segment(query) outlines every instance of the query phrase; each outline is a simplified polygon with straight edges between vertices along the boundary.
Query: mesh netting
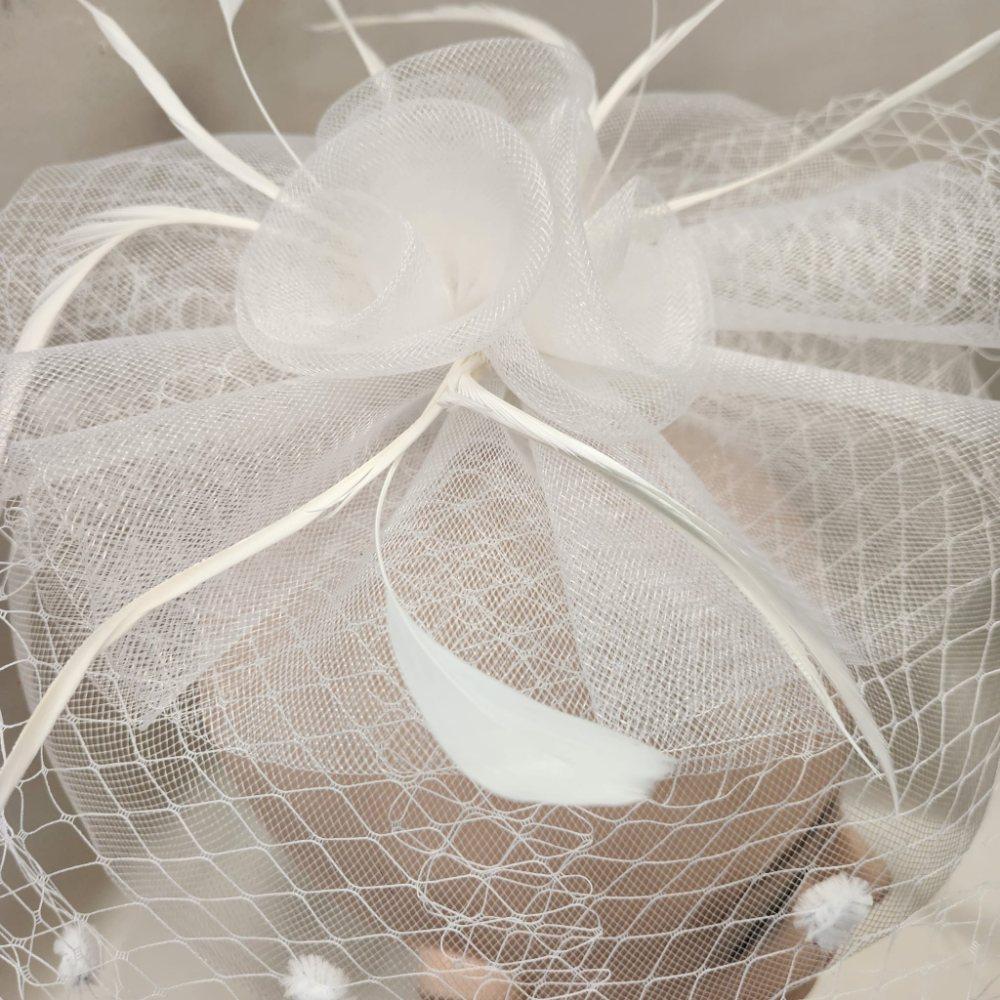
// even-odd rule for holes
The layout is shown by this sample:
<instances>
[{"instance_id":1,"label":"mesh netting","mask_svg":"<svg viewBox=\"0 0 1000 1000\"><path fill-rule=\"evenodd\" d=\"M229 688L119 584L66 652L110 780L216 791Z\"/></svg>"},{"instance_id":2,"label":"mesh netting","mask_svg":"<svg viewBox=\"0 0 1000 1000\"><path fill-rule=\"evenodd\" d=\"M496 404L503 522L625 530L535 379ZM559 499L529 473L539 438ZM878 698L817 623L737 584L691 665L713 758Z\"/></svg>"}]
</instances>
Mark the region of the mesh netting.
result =
<instances>
[{"instance_id":1,"label":"mesh netting","mask_svg":"<svg viewBox=\"0 0 1000 1000\"><path fill-rule=\"evenodd\" d=\"M407 59L335 102L312 138L293 139L301 170L269 136L228 136L225 144L283 188L274 202L227 175L184 140L34 174L0 218L2 334L11 348L49 283L83 255L58 239L87 218L123 206L172 204L260 220L256 232L183 224L145 228L113 248L67 301L46 347L4 357L3 591L18 673L31 705L94 627L144 591L300 506L363 463L414 419L456 358L482 351L487 388L603 451L662 488L759 561L844 656L892 751L901 805L857 757L752 602L680 532L581 465L474 412L452 409L404 456L383 513L385 571L401 604L443 647L534 700L664 750L677 767L646 799L623 808L504 801L467 778L437 744L401 677L391 644L373 530L378 483L336 512L147 615L98 658L6 812L0 952L16 970L17 995L56 995L67 980L114 997L381 998L708 1000L804 996L820 972L825 996L943 996L924 981L935 962L947 970L951 998L984 995L991 887L959 897L943 887L972 844L994 784L1000 727L997 645L1000 416L991 350L1000 347L998 127L961 110L914 100L835 151L677 215L662 203L778 164L876 103L870 94L788 121L726 95L657 93L620 105L596 135L590 124L591 70L575 53L535 43L493 39ZM940 956L856 986L838 979L837 960L889 934L956 935ZM33 860L58 836L72 844L55 874ZM81 889L94 869L111 878L97 901ZM28 810L39 785L54 810ZM841 934L845 893L859 909ZM604 164L635 113L612 170Z\"/></svg>"}]
</instances>

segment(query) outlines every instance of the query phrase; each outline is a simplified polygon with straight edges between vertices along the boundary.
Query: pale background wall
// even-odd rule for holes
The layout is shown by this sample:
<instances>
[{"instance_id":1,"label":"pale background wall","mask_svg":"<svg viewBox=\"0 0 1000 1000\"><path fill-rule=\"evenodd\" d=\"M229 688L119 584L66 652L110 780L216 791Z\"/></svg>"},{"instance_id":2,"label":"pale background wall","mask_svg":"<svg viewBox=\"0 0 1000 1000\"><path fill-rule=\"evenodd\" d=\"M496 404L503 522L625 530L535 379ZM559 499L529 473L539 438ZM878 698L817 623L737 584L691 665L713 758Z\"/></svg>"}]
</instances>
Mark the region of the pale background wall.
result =
<instances>
[{"instance_id":1,"label":"pale background wall","mask_svg":"<svg viewBox=\"0 0 1000 1000\"><path fill-rule=\"evenodd\" d=\"M729 0L654 73L650 86L730 90L775 109L791 111L820 106L833 94L899 86L1000 25L999 0ZM0 0L0 204L34 166L91 156L168 137L171 129L122 63L100 41L87 13L72 0ZM308 132L333 98L359 79L361 66L340 37L309 33L303 26L327 17L324 0L247 0L237 26L242 49L258 89L282 129ZM229 56L216 0L101 0L105 9L116 17L172 83L199 119L212 131L256 130L261 124ZM599 84L606 85L649 36L649 0L510 0L513 5L543 16L576 39L594 62ZM941 86L936 93L944 99L968 99L981 113L1000 114L1000 74L995 56ZM387 60L450 41L484 34L476 29L424 26L374 30L370 37ZM432 5L432 0L347 0L350 11L392 11ZM697 0L660 0L661 24L674 22L700 6Z\"/></svg>"},{"instance_id":2,"label":"pale background wall","mask_svg":"<svg viewBox=\"0 0 1000 1000\"><path fill-rule=\"evenodd\" d=\"M834 94L898 87L1000 25L999 0L730 0L652 75L652 88L729 90L781 112L820 107ZM87 13L72 0L0 0L0 205L35 167L46 163L70 161L171 137L172 129L123 64L101 41ZM327 18L324 0L247 0L237 25L241 48L256 85L279 125L287 131L309 132L326 105L362 76L362 68L342 36L309 33L304 26ZM198 118L212 131L257 130L261 123L229 55L216 0L103 0L102 7L115 16L167 77ZM649 37L649 0L510 0L511 5L544 17L573 37L593 60L599 83L603 88ZM942 85L934 93L944 100L967 100L978 113L1000 116L1000 57L993 56ZM369 38L387 61L439 44L485 34L483 30L424 26L373 30ZM929 950L950 946L914 935L895 948L890 961L900 969L926 961ZM999 873L991 850L981 846L964 867L959 879L969 886ZM837 985L857 984L859 997L896 998L892 989L865 990L865 968L877 959L869 955L853 962ZM418 0L346 0L351 12L405 10L418 5ZM679 20L698 7L697 0L660 0L661 25ZM19 699L8 683L0 686L0 714L9 721L19 713ZM58 868L84 858L77 845L52 845ZM0 997L14 994L0 970ZM942 1000L951 996L945 980L939 988Z\"/></svg>"}]
</instances>

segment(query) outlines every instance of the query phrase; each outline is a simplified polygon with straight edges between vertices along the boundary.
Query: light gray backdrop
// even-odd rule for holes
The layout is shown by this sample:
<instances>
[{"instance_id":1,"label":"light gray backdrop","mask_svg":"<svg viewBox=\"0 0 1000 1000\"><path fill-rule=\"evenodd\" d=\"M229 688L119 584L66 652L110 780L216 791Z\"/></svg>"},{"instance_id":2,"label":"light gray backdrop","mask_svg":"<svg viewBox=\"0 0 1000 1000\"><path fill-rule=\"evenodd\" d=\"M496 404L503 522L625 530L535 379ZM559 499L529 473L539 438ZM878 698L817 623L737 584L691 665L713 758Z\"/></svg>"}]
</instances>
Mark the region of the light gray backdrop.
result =
<instances>
[{"instance_id":1,"label":"light gray backdrop","mask_svg":"<svg viewBox=\"0 0 1000 1000\"><path fill-rule=\"evenodd\" d=\"M728 0L651 77L653 88L730 90L781 112L820 107L832 95L901 85L1000 25L1000 0ZM122 63L101 40L87 13L73 0L0 0L0 205L35 166L91 156L169 137L171 128ZM237 22L241 47L256 86L282 129L309 132L325 106L362 76L362 67L341 36L310 33L305 26L329 17L324 0L247 0ZM125 28L164 73L199 119L212 131L256 130L262 126L230 57L216 0L97 0ZM606 85L648 39L650 0L510 0L510 5L546 18L577 41L594 62L599 84ZM431 26L371 29L370 40L388 61L454 40L482 35L484 30ZM936 90L942 99L968 99L981 114L1000 115L1000 61L993 55ZM350 12L396 11L431 5L437 0L345 0ZM695 10L701 0L660 0L661 25L673 23Z\"/></svg>"}]
</instances>

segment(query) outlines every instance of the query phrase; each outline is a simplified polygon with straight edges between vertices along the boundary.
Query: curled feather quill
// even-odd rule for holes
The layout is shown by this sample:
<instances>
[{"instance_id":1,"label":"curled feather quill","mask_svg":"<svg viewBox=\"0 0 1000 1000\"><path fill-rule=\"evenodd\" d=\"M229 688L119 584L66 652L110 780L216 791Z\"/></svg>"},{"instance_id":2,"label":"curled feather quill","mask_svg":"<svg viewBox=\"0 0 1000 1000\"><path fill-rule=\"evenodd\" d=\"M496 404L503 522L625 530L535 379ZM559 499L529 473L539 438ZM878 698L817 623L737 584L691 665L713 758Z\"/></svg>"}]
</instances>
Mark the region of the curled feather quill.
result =
<instances>
[{"instance_id":1,"label":"curled feather quill","mask_svg":"<svg viewBox=\"0 0 1000 1000\"><path fill-rule=\"evenodd\" d=\"M257 229L258 223L253 219L216 212L169 205L139 205L112 210L90 219L62 236L58 244L67 250L93 245L91 250L54 278L42 292L15 345L14 351L23 352L44 346L59 315L73 293L93 270L112 250L129 237L146 229L169 225L203 225L246 230Z\"/></svg>"},{"instance_id":2,"label":"curled feather quill","mask_svg":"<svg viewBox=\"0 0 1000 1000\"><path fill-rule=\"evenodd\" d=\"M385 63L361 37L357 31L353 21L348 15L340 0L326 0L327 4L335 14L340 24L349 37L370 75L373 76L385 69Z\"/></svg>"},{"instance_id":3,"label":"curled feather quill","mask_svg":"<svg viewBox=\"0 0 1000 1000\"><path fill-rule=\"evenodd\" d=\"M605 121L610 113L638 82L647 76L659 63L715 10L722 4L725 0L711 0L705 6L681 23L668 29L657 38L626 67L590 113L595 130Z\"/></svg>"},{"instance_id":4,"label":"curled feather quill","mask_svg":"<svg viewBox=\"0 0 1000 1000\"><path fill-rule=\"evenodd\" d=\"M236 41L234 27L235 19L243 4L243 0L219 0L220 7L225 21L230 46L245 85L266 123L295 164L301 168L302 161L288 143L274 122L251 80Z\"/></svg>"},{"instance_id":5,"label":"curled feather quill","mask_svg":"<svg viewBox=\"0 0 1000 1000\"><path fill-rule=\"evenodd\" d=\"M464 4L443 4L430 8L408 11L395 14L363 15L352 18L353 24L358 27L413 23L459 23L487 25L501 28L541 42L576 49L575 44L546 22L513 9L498 5L485 3L468 3ZM315 31L344 31L344 26L337 20L313 26Z\"/></svg>"},{"instance_id":6,"label":"curled feather quill","mask_svg":"<svg viewBox=\"0 0 1000 1000\"><path fill-rule=\"evenodd\" d=\"M268 197L275 198L279 192L278 185L241 159L206 130L194 117L162 75L113 18L97 8L87 0L77 0L91 15L102 33L118 55L132 70L178 131L210 159L227 172Z\"/></svg>"},{"instance_id":7,"label":"curled feather quill","mask_svg":"<svg viewBox=\"0 0 1000 1000\"><path fill-rule=\"evenodd\" d=\"M719 186L674 198L651 210L655 214L671 211L679 211L732 192L792 169L847 142L890 114L893 110L965 68L1000 45L1000 30L996 30L963 50L934 69L875 104L856 117L787 159L746 176Z\"/></svg>"},{"instance_id":8,"label":"curled feather quill","mask_svg":"<svg viewBox=\"0 0 1000 1000\"><path fill-rule=\"evenodd\" d=\"M392 466L448 406L463 406L475 410L518 433L579 459L636 499L662 515L720 567L760 611L825 709L876 775L880 767L898 809L899 795L890 750L851 673L824 636L786 604L763 570L706 523L654 485L602 453L487 392L469 375L481 361L476 355L456 362L419 418L372 458L331 488L285 516L148 590L99 625L83 642L49 686L0 769L0 812L98 655L151 611L288 537L346 503L378 475ZM428 725L457 765L486 788L519 801L570 801L553 796L573 796L577 804L612 804L644 797L658 780L669 775L672 765L666 757L655 765L646 752L664 756L642 744L614 742L615 779L623 790L612 794L609 771L596 772L593 786L582 781L560 793L554 788L556 774L569 774L549 761L529 780L526 758L511 759L498 770L487 762L487 751L469 747L438 717L429 695L424 700L435 721ZM462 665L437 652L436 643L420 637L400 607L390 608L394 649L411 679L432 676L432 682L416 685L429 693L432 684L457 686L451 708L460 707L459 695L483 713L483 705L492 701L505 707L492 725L508 727L508 737L518 741L525 735L514 727L514 716L526 708L519 700L470 678ZM844 722L824 682L832 684L878 761L875 765ZM585 736L576 719L561 731L558 753L576 752ZM444 681L428 673L428 656L444 671ZM546 724L545 713L529 710L536 731ZM495 753L499 738L495 733L487 742Z\"/></svg>"},{"instance_id":9,"label":"curled feather quill","mask_svg":"<svg viewBox=\"0 0 1000 1000\"><path fill-rule=\"evenodd\" d=\"M62 249L70 250L91 247L86 253L54 278L40 294L30 315L13 346L12 353L24 353L45 347L62 311L74 293L97 266L122 242L143 230L166 225L204 225L252 231L259 226L256 220L217 212L170 205L139 205L115 209L94 217L64 234L57 243ZM21 408L28 385L28 369L23 369L14 377L7 376L1 385L2 419L0 426L0 468L4 462L12 426Z\"/></svg>"}]
</instances>

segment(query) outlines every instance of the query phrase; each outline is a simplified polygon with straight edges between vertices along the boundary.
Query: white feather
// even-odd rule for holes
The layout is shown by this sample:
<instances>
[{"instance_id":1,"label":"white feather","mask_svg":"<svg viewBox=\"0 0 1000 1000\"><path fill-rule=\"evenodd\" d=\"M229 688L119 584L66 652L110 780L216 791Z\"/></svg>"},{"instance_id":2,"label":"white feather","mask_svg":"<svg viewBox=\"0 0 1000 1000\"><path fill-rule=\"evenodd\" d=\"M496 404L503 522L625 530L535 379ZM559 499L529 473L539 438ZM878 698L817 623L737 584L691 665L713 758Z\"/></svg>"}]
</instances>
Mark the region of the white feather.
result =
<instances>
[{"instance_id":1,"label":"white feather","mask_svg":"<svg viewBox=\"0 0 1000 1000\"><path fill-rule=\"evenodd\" d=\"M867 917L875 903L869 883L859 877L841 872L812 885L800 893L795 902L792 915L795 926L800 930L807 941L828 952L838 951L849 943L855 931Z\"/></svg>"},{"instance_id":2,"label":"white feather","mask_svg":"<svg viewBox=\"0 0 1000 1000\"><path fill-rule=\"evenodd\" d=\"M488 676L447 649L412 619L398 601L387 576L382 555L380 521L392 470L383 484L376 513L376 548L385 591L389 638L400 673L431 734L456 767L472 781L501 798L521 802L590 807L627 805L648 798L655 786L675 771L676 761L648 745L596 723L551 708Z\"/></svg>"},{"instance_id":3,"label":"white feather","mask_svg":"<svg viewBox=\"0 0 1000 1000\"><path fill-rule=\"evenodd\" d=\"M619 135L618 139L614 148L606 163L600 179L594 187L590 196L589 204L593 205L610 175L625 145L627 138L633 127L645 92L648 76L648 71L641 76L637 98L632 104L627 120ZM650 44L654 44L658 23L659 5L658 0L651 0L651 7Z\"/></svg>"},{"instance_id":4,"label":"white feather","mask_svg":"<svg viewBox=\"0 0 1000 1000\"><path fill-rule=\"evenodd\" d=\"M302 161L290 146L272 119L250 78L236 41L234 29L234 21L242 6L244 0L219 0L220 7L224 18L231 49L246 87L265 121L272 132L297 166L302 167Z\"/></svg>"},{"instance_id":5,"label":"white feather","mask_svg":"<svg viewBox=\"0 0 1000 1000\"><path fill-rule=\"evenodd\" d=\"M99 941L93 932L82 919L76 919L64 927L59 934L52 948L59 960L57 973L61 982L69 987L77 987L92 983L101 962L101 953Z\"/></svg>"},{"instance_id":6,"label":"white feather","mask_svg":"<svg viewBox=\"0 0 1000 1000\"><path fill-rule=\"evenodd\" d=\"M54 278L41 294L13 349L16 353L43 347L61 311L74 292L101 261L125 239L143 230L159 226L188 224L252 230L258 227L256 220L217 212L166 205L143 205L116 209L95 217L64 234L59 241L61 247L68 249L94 244L94 248Z\"/></svg>"},{"instance_id":7,"label":"white feather","mask_svg":"<svg viewBox=\"0 0 1000 1000\"><path fill-rule=\"evenodd\" d=\"M114 20L87 0L77 0L91 15L99 28L116 53L126 62L178 131L210 159L233 176L270 198L276 198L280 190L277 184L252 167L226 147L198 122L156 68Z\"/></svg>"},{"instance_id":8,"label":"white feather","mask_svg":"<svg viewBox=\"0 0 1000 1000\"><path fill-rule=\"evenodd\" d=\"M891 752L852 674L828 639L804 616L791 607L764 570L750 555L735 550L730 542L712 526L651 483L608 456L549 425L492 394L467 375L461 375L441 397L444 404L468 407L531 439L574 457L650 508L667 517L668 521L723 570L746 597L756 606L832 720L872 771L886 779L898 809L899 795ZM824 683L824 677L835 690L878 762L873 762L842 720L840 711Z\"/></svg>"},{"instance_id":9,"label":"white feather","mask_svg":"<svg viewBox=\"0 0 1000 1000\"><path fill-rule=\"evenodd\" d=\"M349 1000L347 993L347 978L343 971L320 956L309 954L290 959L287 974L282 978L285 1000Z\"/></svg>"},{"instance_id":10,"label":"white feather","mask_svg":"<svg viewBox=\"0 0 1000 1000\"><path fill-rule=\"evenodd\" d=\"M594 128L598 129L611 112L636 84L647 75L706 18L725 1L723 0L711 0L705 6L680 24L668 29L654 41L621 73L602 98L598 102L591 115Z\"/></svg>"},{"instance_id":11,"label":"white feather","mask_svg":"<svg viewBox=\"0 0 1000 1000\"><path fill-rule=\"evenodd\" d=\"M1000 29L986 36L926 74L877 103L853 119L786 160L763 169L745 177L708 189L671 199L654 211L679 211L729 193L789 170L833 149L861 133L889 114L896 108L958 72L1000 45Z\"/></svg>"},{"instance_id":12,"label":"white feather","mask_svg":"<svg viewBox=\"0 0 1000 1000\"><path fill-rule=\"evenodd\" d=\"M412 23L462 23L487 25L501 28L544 43L576 49L571 41L546 22L506 7L484 3L444 4L430 8L391 14L357 16L352 19L355 26L373 26ZM316 31L339 31L344 29L337 20L314 26Z\"/></svg>"},{"instance_id":13,"label":"white feather","mask_svg":"<svg viewBox=\"0 0 1000 1000\"><path fill-rule=\"evenodd\" d=\"M38 302L22 330L14 347L15 352L29 351L44 346L58 317L69 298L93 269L116 246L126 238L126 233L108 239L54 278L40 295Z\"/></svg>"},{"instance_id":14,"label":"white feather","mask_svg":"<svg viewBox=\"0 0 1000 1000\"><path fill-rule=\"evenodd\" d=\"M353 21L347 14L340 0L326 0L327 4L335 14L340 24L348 35L370 75L374 76L385 69L385 64L369 45L363 40L357 31Z\"/></svg>"}]
</instances>

